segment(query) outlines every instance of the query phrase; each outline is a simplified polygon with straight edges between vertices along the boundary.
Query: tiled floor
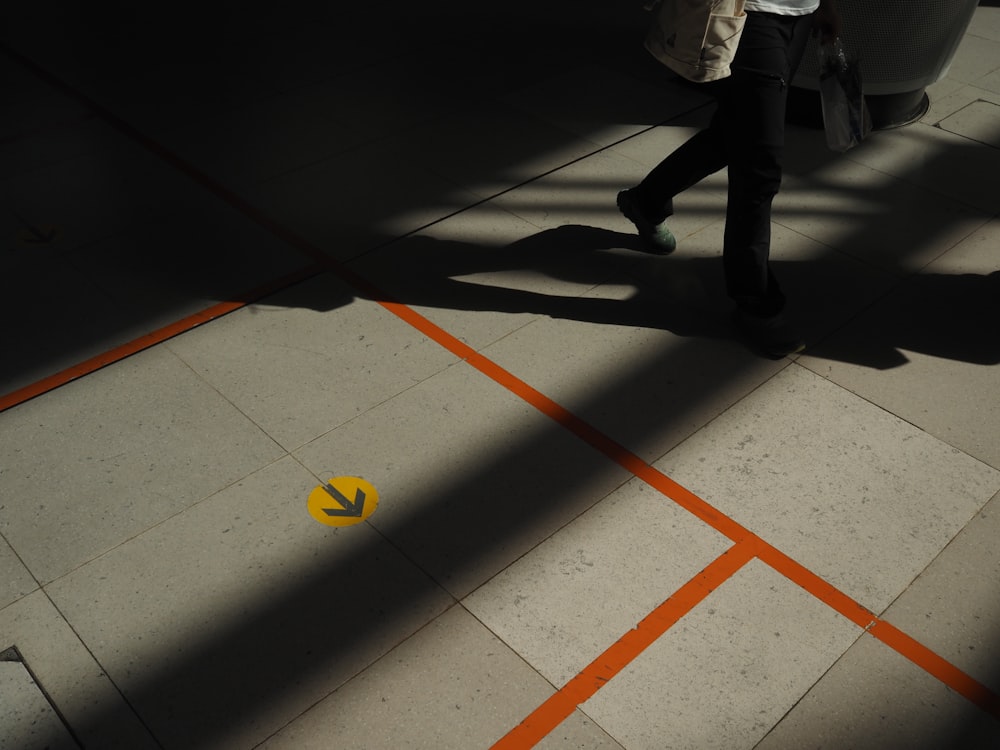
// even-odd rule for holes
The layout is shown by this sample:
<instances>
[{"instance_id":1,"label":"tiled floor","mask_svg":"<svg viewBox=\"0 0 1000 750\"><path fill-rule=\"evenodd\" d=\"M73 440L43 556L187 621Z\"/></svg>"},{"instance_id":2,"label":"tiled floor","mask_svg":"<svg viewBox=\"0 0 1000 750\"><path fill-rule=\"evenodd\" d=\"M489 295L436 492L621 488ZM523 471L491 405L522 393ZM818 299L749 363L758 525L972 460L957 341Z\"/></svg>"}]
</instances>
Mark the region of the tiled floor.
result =
<instances>
[{"instance_id":1,"label":"tiled floor","mask_svg":"<svg viewBox=\"0 0 1000 750\"><path fill-rule=\"evenodd\" d=\"M646 19L639 2L366 4L287 2L269 9L214 11L206 5L64 4L50 0L0 12L0 203L0 748L41 748L616 749L997 748L1000 733L1000 6L983 2L922 122L878 133L844 156L826 150L820 131L791 127L789 171L774 214L774 263L811 343L804 356L772 362L732 338L718 255L725 211L725 175L714 176L677 199L680 250L667 259L642 254L613 197L706 120L706 99L666 78L639 46ZM370 482L361 523L319 524L339 504L323 485L361 499L346 476Z\"/></svg>"}]
</instances>

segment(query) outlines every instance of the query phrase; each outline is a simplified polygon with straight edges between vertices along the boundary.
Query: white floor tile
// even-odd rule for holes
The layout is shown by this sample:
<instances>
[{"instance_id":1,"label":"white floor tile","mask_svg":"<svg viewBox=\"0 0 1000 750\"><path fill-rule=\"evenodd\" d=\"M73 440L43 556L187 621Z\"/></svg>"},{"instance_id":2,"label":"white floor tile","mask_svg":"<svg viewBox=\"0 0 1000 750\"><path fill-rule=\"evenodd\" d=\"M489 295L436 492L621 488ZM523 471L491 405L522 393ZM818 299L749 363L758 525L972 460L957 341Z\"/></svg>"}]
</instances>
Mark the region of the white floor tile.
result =
<instances>
[{"instance_id":1,"label":"white floor tile","mask_svg":"<svg viewBox=\"0 0 1000 750\"><path fill-rule=\"evenodd\" d=\"M968 106L981 101L996 102L1000 101L1000 93L989 90L978 85L974 86L953 82L949 79L945 79L935 86L940 86L938 95L931 97L928 111L921 121L929 125L940 126L943 121L958 113Z\"/></svg>"},{"instance_id":2,"label":"white floor tile","mask_svg":"<svg viewBox=\"0 0 1000 750\"><path fill-rule=\"evenodd\" d=\"M595 143L516 108L499 102L470 103L442 122L439 118L408 129L407 141L414 158L428 169L447 178L486 199L591 154L599 148Z\"/></svg>"},{"instance_id":3,"label":"white floor tile","mask_svg":"<svg viewBox=\"0 0 1000 750\"><path fill-rule=\"evenodd\" d=\"M635 229L620 215L616 205L616 195L622 189L631 186L641 170L632 159L612 151L603 151L494 199L496 205L542 229L550 229L565 225L610 227Z\"/></svg>"},{"instance_id":4,"label":"white floor tile","mask_svg":"<svg viewBox=\"0 0 1000 750\"><path fill-rule=\"evenodd\" d=\"M0 63L0 72L5 90L9 92L8 111L12 113L5 121L0 137L0 180L15 177L90 153L109 148L122 137L78 102L64 95L56 94L30 74L17 68L16 63L8 59ZM32 83L38 88L18 96L17 82L10 79L11 73L33 79Z\"/></svg>"},{"instance_id":5,"label":"white floor tile","mask_svg":"<svg viewBox=\"0 0 1000 750\"><path fill-rule=\"evenodd\" d=\"M550 694L553 688L481 624L460 607L453 607L261 746L262 750L304 750L329 748L333 737L340 748L433 748L461 750L490 747Z\"/></svg>"},{"instance_id":6,"label":"white floor tile","mask_svg":"<svg viewBox=\"0 0 1000 750\"><path fill-rule=\"evenodd\" d=\"M0 537L0 609L6 606L37 589L38 584L27 569L4 539ZM5 504L0 504L2 510Z\"/></svg>"},{"instance_id":7,"label":"white floor tile","mask_svg":"<svg viewBox=\"0 0 1000 750\"><path fill-rule=\"evenodd\" d=\"M5 238L16 237L26 221L36 227L57 229L59 251L66 252L85 247L91 243L174 213L193 190L189 179L170 168L146 150L120 136L108 147L0 181L0 197L9 209L0 214L0 230Z\"/></svg>"},{"instance_id":8,"label":"white floor tile","mask_svg":"<svg viewBox=\"0 0 1000 750\"><path fill-rule=\"evenodd\" d=\"M753 748L861 633L859 629L762 564L753 561L711 594L703 603L657 641L581 707L627 750L709 750L713 748L736 750Z\"/></svg>"},{"instance_id":9,"label":"white floor tile","mask_svg":"<svg viewBox=\"0 0 1000 750\"><path fill-rule=\"evenodd\" d=\"M802 362L817 372L988 464L1000 469L1000 446L996 440L998 408L994 400L983 396L998 390L1000 347L993 336L984 335L983 322L1000 316L1000 278L995 259L995 246L1000 237L1000 223L994 220L902 285L825 342L809 352Z\"/></svg>"},{"instance_id":10,"label":"white floor tile","mask_svg":"<svg viewBox=\"0 0 1000 750\"><path fill-rule=\"evenodd\" d=\"M959 747L971 750L990 750L1000 742L1000 724L969 702L896 653L866 635L813 687L767 737L756 747L760 750L784 750L791 747L812 750L831 747L870 750L911 748L915 750L934 750Z\"/></svg>"},{"instance_id":11,"label":"white floor tile","mask_svg":"<svg viewBox=\"0 0 1000 750\"><path fill-rule=\"evenodd\" d=\"M170 353L159 348L132 357L0 415L0 463L13 468L0 475L5 508L2 525L4 535L33 574L42 582L50 581L282 455L278 446Z\"/></svg>"},{"instance_id":12,"label":"white floor tile","mask_svg":"<svg viewBox=\"0 0 1000 750\"><path fill-rule=\"evenodd\" d=\"M975 85L976 90L984 92L980 97L985 100L995 102L998 95L1000 95L1000 68L977 81ZM991 145L996 143L995 138L990 140Z\"/></svg>"},{"instance_id":13,"label":"white floor tile","mask_svg":"<svg viewBox=\"0 0 1000 750\"><path fill-rule=\"evenodd\" d=\"M947 74L949 78L967 83L973 83L1000 68L1000 41L972 33L964 35ZM996 9L990 9L994 14Z\"/></svg>"},{"instance_id":14,"label":"white floor tile","mask_svg":"<svg viewBox=\"0 0 1000 750\"><path fill-rule=\"evenodd\" d=\"M439 614L452 601L366 524L337 529L318 524L307 512L307 498L317 481L294 460L287 458L238 483L49 586L48 592L75 630L166 748L251 748L302 713Z\"/></svg>"},{"instance_id":15,"label":"white floor tile","mask_svg":"<svg viewBox=\"0 0 1000 750\"><path fill-rule=\"evenodd\" d=\"M939 126L943 129L1000 150L1000 103L981 100L976 101L941 121Z\"/></svg>"},{"instance_id":16,"label":"white floor tile","mask_svg":"<svg viewBox=\"0 0 1000 750\"><path fill-rule=\"evenodd\" d=\"M1000 598L996 597L997 582L1000 578L1000 551L996 542L1000 528L1000 496L996 496L970 522L942 553L886 611L884 618L995 692L1000 694L1000 642L997 638L996 623L1000 617Z\"/></svg>"},{"instance_id":17,"label":"white floor tile","mask_svg":"<svg viewBox=\"0 0 1000 750\"><path fill-rule=\"evenodd\" d=\"M194 330L169 343L171 350L285 448L294 449L424 380L455 361L455 356L371 301L354 297L354 291L334 276L325 274L290 288L201 329Z\"/></svg>"},{"instance_id":18,"label":"white floor tile","mask_svg":"<svg viewBox=\"0 0 1000 750\"><path fill-rule=\"evenodd\" d=\"M852 151L852 158L829 163L804 179L789 178L775 203L775 221L814 240L881 269L897 273L908 273L921 268L949 249L985 222L988 217L982 210L967 207L951 196L964 190L951 191L943 178L934 190L926 185L925 172L916 164L917 154L893 142L891 149L883 146L892 135L881 133L875 138ZM886 163L892 150L898 150L900 160L906 159L907 168L896 168ZM928 169L937 169L938 152L927 153ZM986 202L981 195L977 205ZM864 160L865 166L854 160ZM940 159L948 158L941 152Z\"/></svg>"},{"instance_id":19,"label":"white floor tile","mask_svg":"<svg viewBox=\"0 0 1000 750\"><path fill-rule=\"evenodd\" d=\"M50 706L61 715L62 721L48 721L46 732L38 722L27 725L28 734L13 739L10 748L78 747L75 741L67 745L65 741L68 731L86 748L131 748L149 750L160 747L123 699L116 686L43 592L37 591L0 610L0 651L15 647L37 686L44 692ZM0 691L0 715L8 706L9 693ZM0 740L8 739L0 729Z\"/></svg>"},{"instance_id":20,"label":"white floor tile","mask_svg":"<svg viewBox=\"0 0 1000 750\"><path fill-rule=\"evenodd\" d=\"M363 139L349 117L335 89L321 85L314 85L248 102L240 107L194 122L184 123L161 137L164 144L226 185L235 189L310 165L348 149Z\"/></svg>"},{"instance_id":21,"label":"white floor tile","mask_svg":"<svg viewBox=\"0 0 1000 750\"><path fill-rule=\"evenodd\" d=\"M632 165L628 174L623 176L623 187L630 187L638 182L665 158L703 128L708 126L715 107L707 105L657 127L646 130L610 147L609 151L626 156L639 166ZM698 185L709 190L721 199L717 206L719 216L724 215L727 190L727 171L723 170L707 177ZM678 204L678 219L686 212Z\"/></svg>"},{"instance_id":22,"label":"white floor tile","mask_svg":"<svg viewBox=\"0 0 1000 750\"><path fill-rule=\"evenodd\" d=\"M339 260L348 260L475 204L481 198L448 180L421 167L415 161L404 134L363 146L246 188L244 196L267 216L282 224L322 253Z\"/></svg>"},{"instance_id":23,"label":"white floor tile","mask_svg":"<svg viewBox=\"0 0 1000 750\"><path fill-rule=\"evenodd\" d=\"M544 231L500 209L490 201L369 254L351 266L392 297L421 312L446 331L478 349L508 335L542 315L555 315L585 306L578 297L606 279L609 271L600 258L600 249L622 240L619 235L594 227L566 226Z\"/></svg>"},{"instance_id":24,"label":"white floor tile","mask_svg":"<svg viewBox=\"0 0 1000 750\"><path fill-rule=\"evenodd\" d=\"M926 87L929 104L928 109L920 119L921 122L931 125L935 125L942 119L952 114L966 104L967 104L971 95L973 101L976 97L971 93L977 90L973 87L946 77Z\"/></svg>"},{"instance_id":25,"label":"white floor tile","mask_svg":"<svg viewBox=\"0 0 1000 750\"><path fill-rule=\"evenodd\" d=\"M13 262L0 264L0 313L8 320L31 320L33 325L7 325L0 332L0 341L4 354L0 369L0 393L7 395L128 342L143 331L132 328L133 323L122 315L121 306L110 298L104 290L87 278L81 278L79 271L58 252L59 240L57 235L55 241L44 246L21 245ZM59 300L59 304L52 304L53 299Z\"/></svg>"},{"instance_id":26,"label":"white floor tile","mask_svg":"<svg viewBox=\"0 0 1000 750\"><path fill-rule=\"evenodd\" d=\"M1000 488L1000 473L797 365L787 368L657 463L656 467L877 614L887 607Z\"/></svg>"},{"instance_id":27,"label":"white floor tile","mask_svg":"<svg viewBox=\"0 0 1000 750\"><path fill-rule=\"evenodd\" d=\"M484 353L514 373L525 373L533 386L645 459L654 460L751 391L785 363L761 359L733 339L726 303L708 304L699 287L703 283L721 283L721 268L715 259L710 262L658 259L667 268L655 285L638 282L623 288L612 284L600 287L558 319L537 321L487 348ZM678 294L662 293L659 286L692 285Z\"/></svg>"},{"instance_id":28,"label":"white floor tile","mask_svg":"<svg viewBox=\"0 0 1000 750\"><path fill-rule=\"evenodd\" d=\"M561 687L730 546L729 541L638 480L634 480L463 600L467 608L553 684Z\"/></svg>"},{"instance_id":29,"label":"white floor tile","mask_svg":"<svg viewBox=\"0 0 1000 750\"><path fill-rule=\"evenodd\" d=\"M534 746L538 750L566 750L570 748L577 750L623 750L623 747L581 711L577 710L561 724Z\"/></svg>"},{"instance_id":30,"label":"white floor tile","mask_svg":"<svg viewBox=\"0 0 1000 750\"><path fill-rule=\"evenodd\" d=\"M922 123L917 123L907 127L875 133L863 144L849 152L848 158L872 169L914 184L937 196L939 206L936 210L946 212L937 221L948 220L951 202L956 201L991 216L996 210L994 174L1000 169L1000 151ZM910 194L901 187L894 192L876 191L876 208L887 199L925 235L935 236L934 228L923 224L928 210L926 199L915 206L909 206ZM888 184L879 175L873 174L850 187L855 199ZM900 225L894 235L884 241L906 246L908 237L907 227ZM859 207L862 216L866 212Z\"/></svg>"},{"instance_id":31,"label":"white floor tile","mask_svg":"<svg viewBox=\"0 0 1000 750\"><path fill-rule=\"evenodd\" d=\"M378 489L381 501L369 522L457 598L469 593L618 487L629 475L556 423L470 367L457 365L296 451L295 457L323 480L342 475L363 476Z\"/></svg>"},{"instance_id":32,"label":"white floor tile","mask_svg":"<svg viewBox=\"0 0 1000 750\"><path fill-rule=\"evenodd\" d=\"M1000 9L981 3L974 13L973 19L967 31L968 35L986 38L995 41L1000 42Z\"/></svg>"},{"instance_id":33,"label":"white floor tile","mask_svg":"<svg viewBox=\"0 0 1000 750\"><path fill-rule=\"evenodd\" d=\"M689 112L705 104L706 98L699 93L669 82L665 71L663 85L654 85L617 73L599 65L591 65L553 76L531 87L507 96L505 100L568 131L604 146L633 135L647 128Z\"/></svg>"},{"instance_id":34,"label":"white floor tile","mask_svg":"<svg viewBox=\"0 0 1000 750\"><path fill-rule=\"evenodd\" d=\"M0 743L0 747L15 747L21 750L74 750L79 747L23 664L9 653L0 653Z\"/></svg>"}]
</instances>

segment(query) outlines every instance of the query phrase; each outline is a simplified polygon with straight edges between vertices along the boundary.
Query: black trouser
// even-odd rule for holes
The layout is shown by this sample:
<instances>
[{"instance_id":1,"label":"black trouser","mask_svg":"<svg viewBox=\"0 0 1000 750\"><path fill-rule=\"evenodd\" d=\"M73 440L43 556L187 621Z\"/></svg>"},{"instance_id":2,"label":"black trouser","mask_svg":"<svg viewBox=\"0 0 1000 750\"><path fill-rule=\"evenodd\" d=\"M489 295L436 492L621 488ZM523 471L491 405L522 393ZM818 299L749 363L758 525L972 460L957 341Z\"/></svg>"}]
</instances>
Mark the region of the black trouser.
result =
<instances>
[{"instance_id":1,"label":"black trouser","mask_svg":"<svg viewBox=\"0 0 1000 750\"><path fill-rule=\"evenodd\" d=\"M780 188L784 145L784 127L788 85L800 61L812 23L812 16L785 16L750 11L729 78L705 85L718 100L718 107L708 128L698 133L654 168L638 187L637 198L646 216L657 221L673 214L672 197L728 165L729 189L723 255L727 292L748 313L768 316L778 313L784 306L784 297L769 268L771 202Z\"/></svg>"}]
</instances>

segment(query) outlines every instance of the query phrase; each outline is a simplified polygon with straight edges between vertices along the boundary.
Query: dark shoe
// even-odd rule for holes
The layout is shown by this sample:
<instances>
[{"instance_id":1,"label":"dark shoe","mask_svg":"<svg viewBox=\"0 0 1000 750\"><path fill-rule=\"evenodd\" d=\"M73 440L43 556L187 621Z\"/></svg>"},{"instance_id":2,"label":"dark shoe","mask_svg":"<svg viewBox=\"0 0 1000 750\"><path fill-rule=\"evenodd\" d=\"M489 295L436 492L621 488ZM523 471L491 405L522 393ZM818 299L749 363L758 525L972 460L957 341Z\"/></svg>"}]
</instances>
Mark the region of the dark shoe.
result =
<instances>
[{"instance_id":1,"label":"dark shoe","mask_svg":"<svg viewBox=\"0 0 1000 750\"><path fill-rule=\"evenodd\" d=\"M676 247L676 240L664 221L656 223L645 218L636 203L631 188L618 193L617 200L617 205L622 214L634 224L648 251L656 254L665 255L674 251Z\"/></svg>"},{"instance_id":2,"label":"dark shoe","mask_svg":"<svg viewBox=\"0 0 1000 750\"><path fill-rule=\"evenodd\" d=\"M780 314L768 317L755 316L737 308L734 314L734 320L737 328L752 346L767 356L776 359L805 350L805 343L799 335Z\"/></svg>"}]
</instances>

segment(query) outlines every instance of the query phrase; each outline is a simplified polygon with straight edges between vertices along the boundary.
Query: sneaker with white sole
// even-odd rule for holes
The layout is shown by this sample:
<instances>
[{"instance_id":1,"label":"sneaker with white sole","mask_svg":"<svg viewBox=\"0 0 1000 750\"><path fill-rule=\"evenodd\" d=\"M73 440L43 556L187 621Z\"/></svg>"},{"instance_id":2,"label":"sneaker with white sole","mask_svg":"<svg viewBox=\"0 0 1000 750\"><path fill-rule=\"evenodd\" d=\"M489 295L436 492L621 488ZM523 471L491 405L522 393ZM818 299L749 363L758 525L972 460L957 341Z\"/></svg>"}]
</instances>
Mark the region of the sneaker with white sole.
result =
<instances>
[{"instance_id":1,"label":"sneaker with white sole","mask_svg":"<svg viewBox=\"0 0 1000 750\"><path fill-rule=\"evenodd\" d=\"M674 251L676 247L676 239L664 221L656 222L651 221L645 217L636 202L632 189L626 189L618 193L617 200L617 205L621 213L635 225L639 236L643 241L648 251L655 254L665 255Z\"/></svg>"}]
</instances>

